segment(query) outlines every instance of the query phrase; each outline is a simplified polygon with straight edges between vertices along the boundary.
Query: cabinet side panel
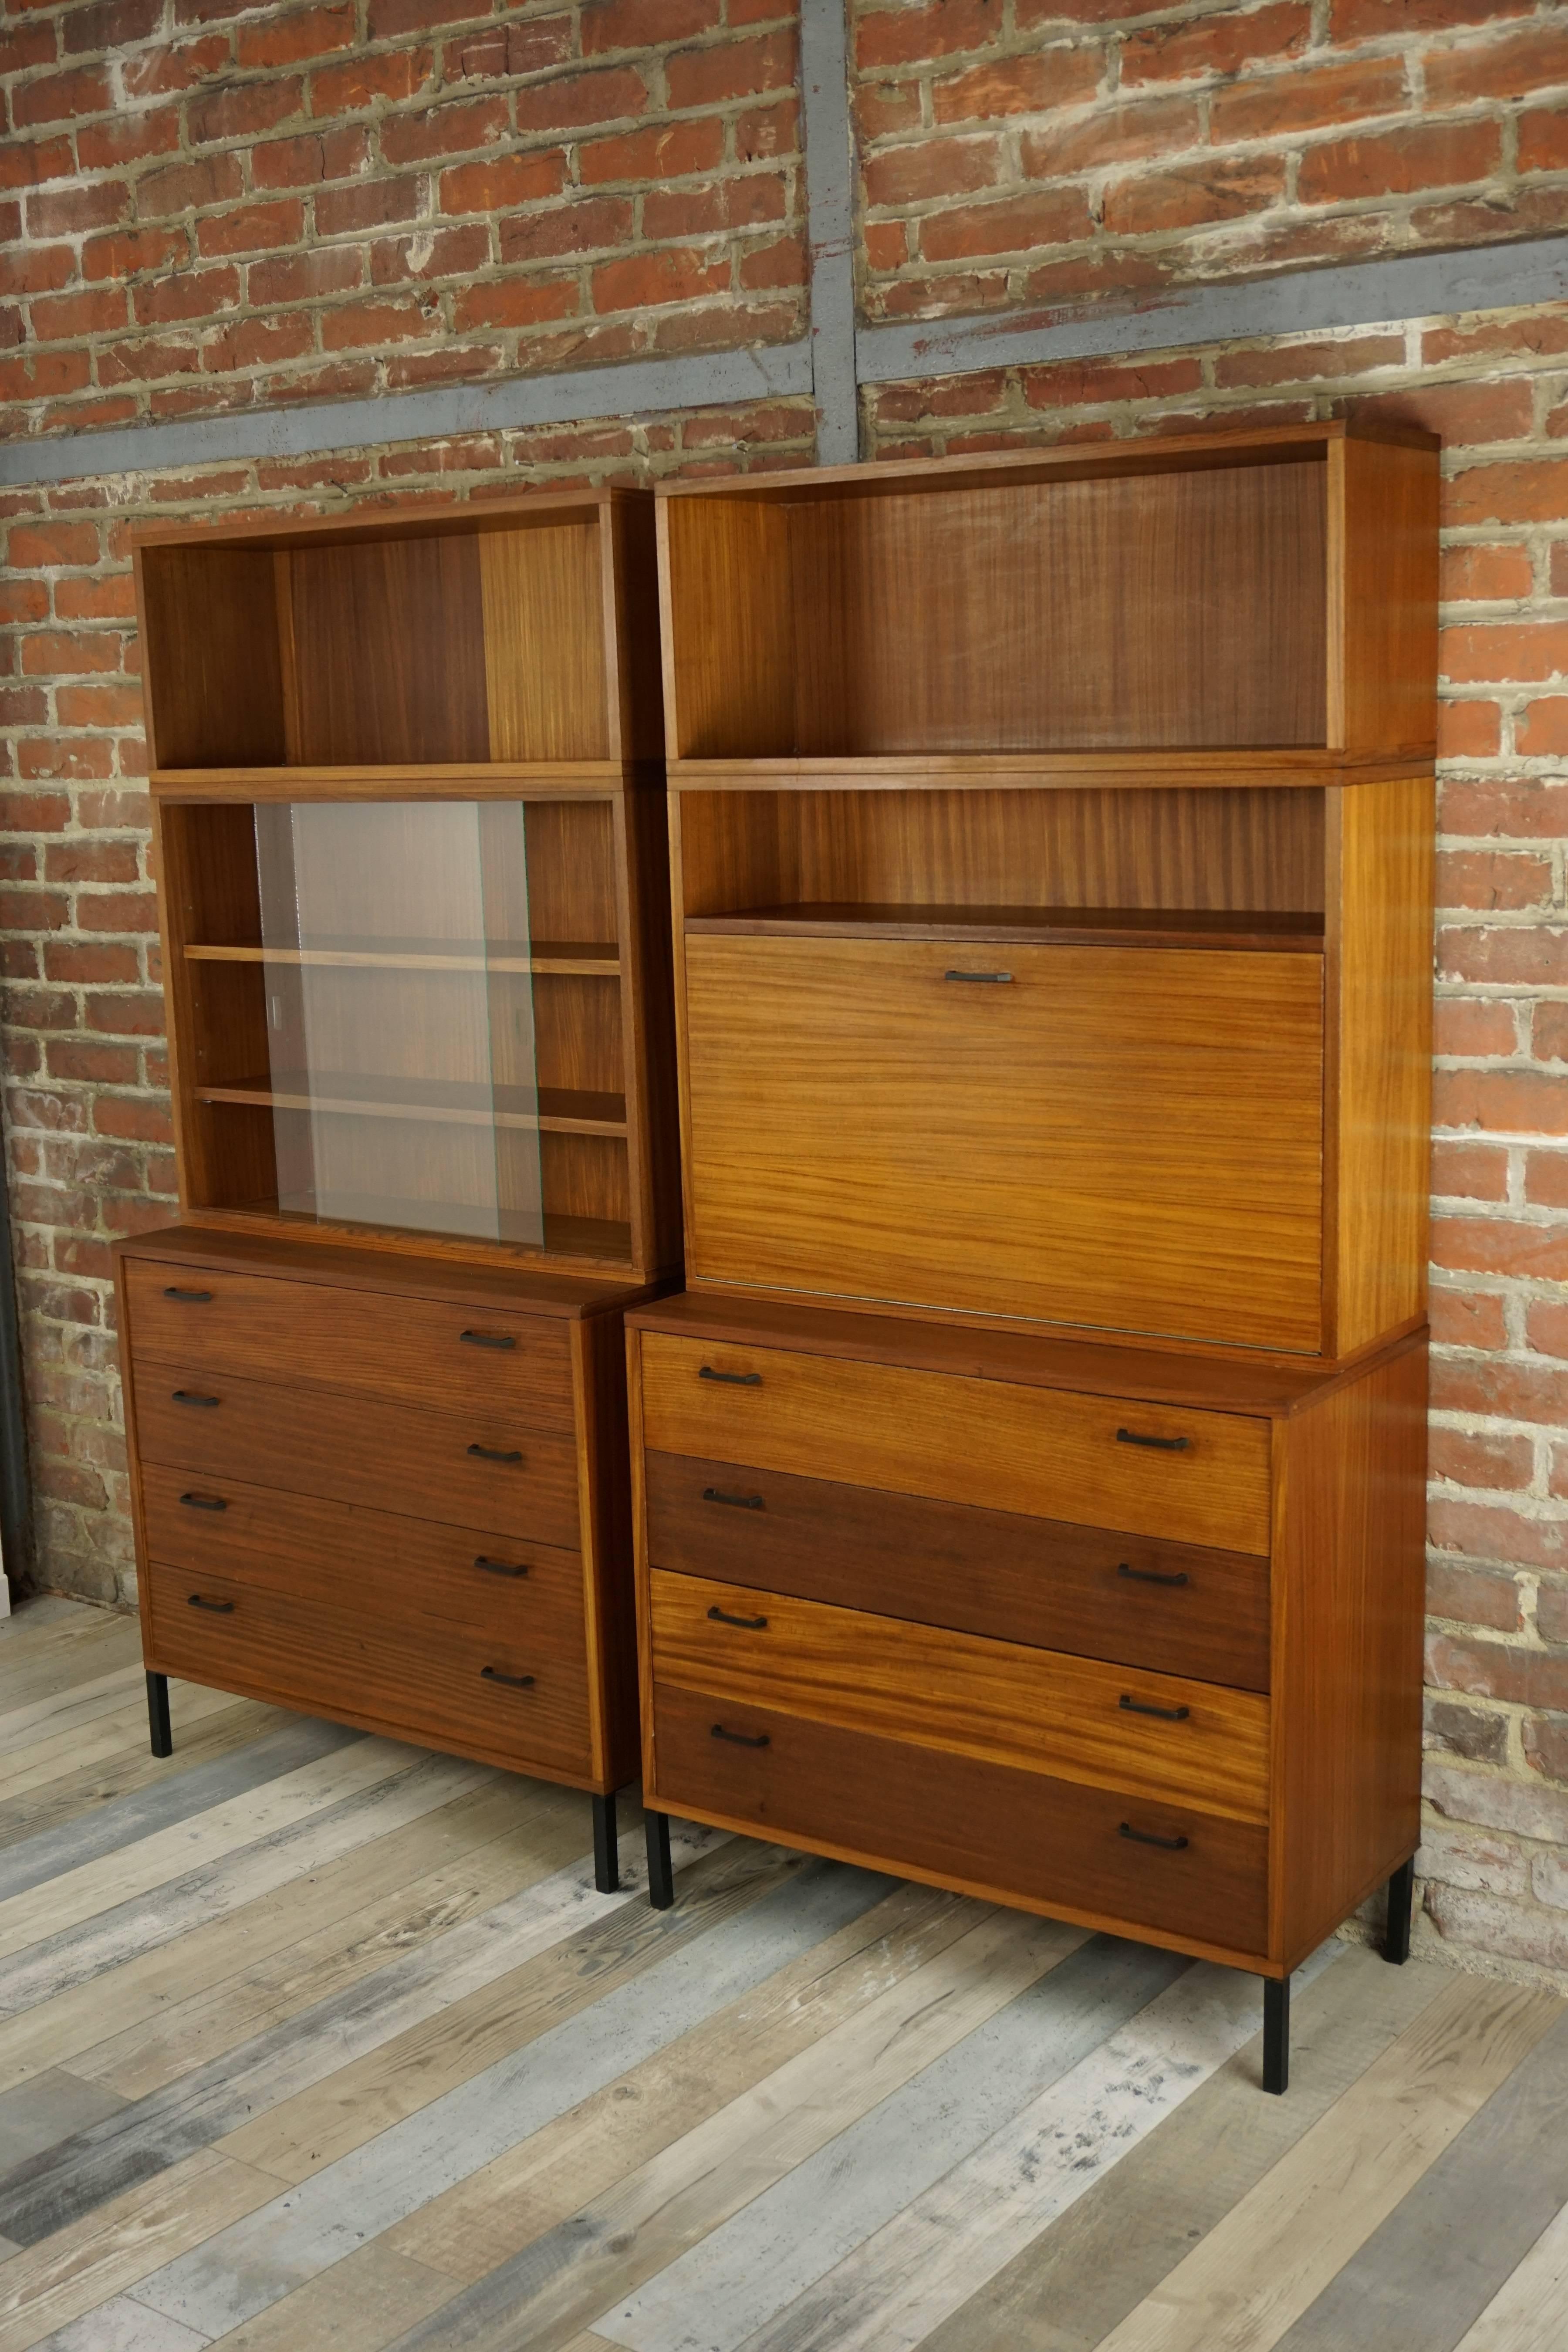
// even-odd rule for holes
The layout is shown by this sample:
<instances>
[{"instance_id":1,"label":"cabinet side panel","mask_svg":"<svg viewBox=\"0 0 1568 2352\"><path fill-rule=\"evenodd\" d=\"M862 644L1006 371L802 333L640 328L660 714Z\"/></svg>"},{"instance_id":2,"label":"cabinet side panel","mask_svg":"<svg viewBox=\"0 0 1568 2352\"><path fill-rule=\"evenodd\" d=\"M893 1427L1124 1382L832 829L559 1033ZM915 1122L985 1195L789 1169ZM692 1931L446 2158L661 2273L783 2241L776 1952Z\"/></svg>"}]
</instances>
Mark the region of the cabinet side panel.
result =
<instances>
[{"instance_id":1,"label":"cabinet side panel","mask_svg":"<svg viewBox=\"0 0 1568 2352\"><path fill-rule=\"evenodd\" d=\"M1415 1848L1419 1837L1424 1619L1427 1349L1424 1338L1283 1425L1282 1494L1274 1574L1275 1727L1272 1957L1293 1967Z\"/></svg>"},{"instance_id":2,"label":"cabinet side panel","mask_svg":"<svg viewBox=\"0 0 1568 2352\"><path fill-rule=\"evenodd\" d=\"M618 713L619 742L611 744L610 756L630 761L657 761L664 758L664 742L657 551L653 500L646 494L616 497L608 509L606 528L612 556L606 606L611 624L612 697Z\"/></svg>"},{"instance_id":3,"label":"cabinet side panel","mask_svg":"<svg viewBox=\"0 0 1568 2352\"><path fill-rule=\"evenodd\" d=\"M605 1789L614 1789L637 1777L638 1767L637 1664L623 1317L615 1311L586 1318L572 1328L580 1370L579 1465L588 1642L590 1717L595 1727L595 1766Z\"/></svg>"},{"instance_id":4,"label":"cabinet side panel","mask_svg":"<svg viewBox=\"0 0 1568 2352\"><path fill-rule=\"evenodd\" d=\"M133 1364L130 1328L130 1306L126 1257L119 1255L115 1265L116 1311L126 1445L142 1653L150 1668L156 1659L151 1579L147 1573L144 1513L137 1431Z\"/></svg>"},{"instance_id":5,"label":"cabinet side panel","mask_svg":"<svg viewBox=\"0 0 1568 2352\"><path fill-rule=\"evenodd\" d=\"M1366 751L1432 751L1436 739L1439 464L1437 450L1351 439L1342 444L1342 522L1343 741L1347 750Z\"/></svg>"},{"instance_id":6,"label":"cabinet side panel","mask_svg":"<svg viewBox=\"0 0 1568 2352\"><path fill-rule=\"evenodd\" d=\"M162 768L275 764L286 760L283 697L271 551L192 545L142 549L138 558L150 756Z\"/></svg>"},{"instance_id":7,"label":"cabinet side panel","mask_svg":"<svg viewBox=\"0 0 1568 2352\"><path fill-rule=\"evenodd\" d=\"M637 1175L642 1205L636 1242L637 1270L647 1276L672 1272L681 1264L681 1187L675 1024L675 983L672 970L669 907L669 846L666 796L654 771L647 780L634 782L623 798L626 866L626 919L623 956L631 984L626 1023L629 1061L626 1088L627 1104L639 1103L635 1147L642 1164Z\"/></svg>"},{"instance_id":8,"label":"cabinet side panel","mask_svg":"<svg viewBox=\"0 0 1568 2352\"><path fill-rule=\"evenodd\" d=\"M1337 1242L1333 1352L1346 1356L1426 1312L1428 1251L1435 833L1433 781L1427 776L1340 791L1337 1056L1331 1056L1338 1144L1331 1162Z\"/></svg>"}]
</instances>

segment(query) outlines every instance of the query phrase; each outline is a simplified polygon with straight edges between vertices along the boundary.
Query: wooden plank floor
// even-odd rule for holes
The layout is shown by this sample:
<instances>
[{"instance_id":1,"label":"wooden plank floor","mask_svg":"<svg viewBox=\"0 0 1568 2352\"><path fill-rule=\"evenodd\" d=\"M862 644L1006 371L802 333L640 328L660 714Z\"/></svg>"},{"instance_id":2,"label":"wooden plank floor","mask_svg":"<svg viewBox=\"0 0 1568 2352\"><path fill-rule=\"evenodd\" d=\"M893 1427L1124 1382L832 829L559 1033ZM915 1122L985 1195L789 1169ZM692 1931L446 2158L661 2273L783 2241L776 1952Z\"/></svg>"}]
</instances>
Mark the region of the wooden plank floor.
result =
<instances>
[{"instance_id":1,"label":"wooden plank floor","mask_svg":"<svg viewBox=\"0 0 1568 2352\"><path fill-rule=\"evenodd\" d=\"M1290 2095L1260 2094L1258 1986L1226 1971L749 1842L678 1832L676 1908L647 1908L635 1808L623 1840L623 1894L594 1892L584 1797L176 1684L173 1759L149 1757L136 1625L67 1601L32 1601L0 1626L0 2352L1565 2352L1568 2329L1568 2005L1551 1995L1330 1945L1297 1978Z\"/></svg>"}]
</instances>

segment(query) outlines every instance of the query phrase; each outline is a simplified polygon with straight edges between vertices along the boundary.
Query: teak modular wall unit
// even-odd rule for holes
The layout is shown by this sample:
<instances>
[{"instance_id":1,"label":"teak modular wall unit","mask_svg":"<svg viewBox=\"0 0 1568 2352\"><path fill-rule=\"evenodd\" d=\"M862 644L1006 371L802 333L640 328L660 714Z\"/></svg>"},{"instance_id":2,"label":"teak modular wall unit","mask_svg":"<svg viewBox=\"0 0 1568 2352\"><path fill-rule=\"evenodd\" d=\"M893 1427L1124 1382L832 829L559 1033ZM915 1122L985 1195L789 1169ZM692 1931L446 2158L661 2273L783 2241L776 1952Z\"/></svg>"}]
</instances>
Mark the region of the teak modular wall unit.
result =
<instances>
[{"instance_id":1,"label":"teak modular wall unit","mask_svg":"<svg viewBox=\"0 0 1568 2352\"><path fill-rule=\"evenodd\" d=\"M612 1792L636 1772L621 1313L679 1269L679 1174L652 501L645 493L611 490L319 521L141 534L135 545L182 1226L125 1244L121 1269L143 1621L155 1744L167 1748L166 1674L174 1671L593 1789L601 1874L614 1872Z\"/></svg>"},{"instance_id":2,"label":"teak modular wall unit","mask_svg":"<svg viewBox=\"0 0 1568 2352\"><path fill-rule=\"evenodd\" d=\"M1437 446L1427 436L1329 425L679 486L658 500L689 1294L631 1318L647 1801L1228 1958L1266 1977L1266 2080L1283 2088L1289 1973L1380 1882L1392 1881L1391 1949L1405 1948L1418 1808L1436 590Z\"/></svg>"}]
</instances>

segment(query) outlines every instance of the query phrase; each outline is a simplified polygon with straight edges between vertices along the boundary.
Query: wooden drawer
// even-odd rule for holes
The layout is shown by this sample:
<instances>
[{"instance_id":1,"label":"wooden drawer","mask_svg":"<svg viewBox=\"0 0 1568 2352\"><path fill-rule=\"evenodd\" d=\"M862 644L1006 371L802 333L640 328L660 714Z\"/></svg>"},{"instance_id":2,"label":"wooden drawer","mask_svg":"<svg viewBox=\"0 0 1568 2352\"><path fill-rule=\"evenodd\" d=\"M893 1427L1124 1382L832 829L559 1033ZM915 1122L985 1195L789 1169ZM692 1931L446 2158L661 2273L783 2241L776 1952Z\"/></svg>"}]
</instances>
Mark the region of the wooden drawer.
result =
<instances>
[{"instance_id":1,"label":"wooden drawer","mask_svg":"<svg viewBox=\"0 0 1568 2352\"><path fill-rule=\"evenodd\" d=\"M652 1452L645 1457L649 1558L652 1566L799 1597L1246 1688L1268 1688L1269 1590L1268 1567L1260 1559L726 1464Z\"/></svg>"},{"instance_id":2,"label":"wooden drawer","mask_svg":"<svg viewBox=\"0 0 1568 2352\"><path fill-rule=\"evenodd\" d=\"M1266 1556L1270 1541L1270 1429L1268 1420L747 1346L645 1332L641 1341L645 1441L649 1449L1225 1549Z\"/></svg>"},{"instance_id":3,"label":"wooden drawer","mask_svg":"<svg viewBox=\"0 0 1568 2352\"><path fill-rule=\"evenodd\" d=\"M353 1615L368 1610L442 1627L452 1623L479 1630L552 1628L552 1638L581 1645L585 1598L581 1554L500 1533L455 1527L309 1495L286 1493L226 1479L193 1491L189 1471L145 1461L142 1469L142 1499L147 1553L170 1568L237 1580L248 1587ZM200 1507L222 1500L222 1512Z\"/></svg>"},{"instance_id":4,"label":"wooden drawer","mask_svg":"<svg viewBox=\"0 0 1568 2352\"><path fill-rule=\"evenodd\" d=\"M536 1622L515 1595L500 1601L493 1628L436 1622L395 1607L338 1607L266 1587L247 1576L193 1571L154 1560L148 1566L148 1662L158 1669L334 1717L386 1728L395 1738L420 1738L526 1769L530 1762L586 1775L592 1770L584 1649L580 1612L574 1630L563 1617Z\"/></svg>"},{"instance_id":5,"label":"wooden drawer","mask_svg":"<svg viewBox=\"0 0 1568 2352\"><path fill-rule=\"evenodd\" d=\"M576 1455L569 1440L537 1434L501 1403L477 1405L460 1417L326 1391L273 1386L187 1366L137 1363L135 1393L137 1442L142 1459L183 1470L221 1496L225 1480L311 1495L417 1517L490 1529L574 1549L580 1543Z\"/></svg>"},{"instance_id":6,"label":"wooden drawer","mask_svg":"<svg viewBox=\"0 0 1568 2352\"><path fill-rule=\"evenodd\" d=\"M1268 1701L1259 1695L795 1599L771 1591L655 1570L650 1578L651 1651L655 1680L857 1730L1261 1824L1268 1813Z\"/></svg>"},{"instance_id":7,"label":"wooden drawer","mask_svg":"<svg viewBox=\"0 0 1568 2352\"><path fill-rule=\"evenodd\" d=\"M1321 1343L1323 1024L1321 954L709 935L697 929L686 939L689 1273L694 1279L1310 1352ZM952 974L999 970L1006 984L963 985Z\"/></svg>"},{"instance_id":8,"label":"wooden drawer","mask_svg":"<svg viewBox=\"0 0 1568 2352\"><path fill-rule=\"evenodd\" d=\"M574 1424L568 1337L560 1320L300 1281L236 1274L132 1257L125 1264L132 1355L245 1377L278 1378L450 1411L479 1407L502 1408L530 1428L570 1436Z\"/></svg>"},{"instance_id":9,"label":"wooden drawer","mask_svg":"<svg viewBox=\"0 0 1568 2352\"><path fill-rule=\"evenodd\" d=\"M719 1817L725 1822L990 1895L1260 1956L1267 1946L1268 1832L1259 1826L1148 1800L1137 1793L1071 1782L755 1706L737 1709L727 1698L658 1684L654 1690L650 1804Z\"/></svg>"}]
</instances>

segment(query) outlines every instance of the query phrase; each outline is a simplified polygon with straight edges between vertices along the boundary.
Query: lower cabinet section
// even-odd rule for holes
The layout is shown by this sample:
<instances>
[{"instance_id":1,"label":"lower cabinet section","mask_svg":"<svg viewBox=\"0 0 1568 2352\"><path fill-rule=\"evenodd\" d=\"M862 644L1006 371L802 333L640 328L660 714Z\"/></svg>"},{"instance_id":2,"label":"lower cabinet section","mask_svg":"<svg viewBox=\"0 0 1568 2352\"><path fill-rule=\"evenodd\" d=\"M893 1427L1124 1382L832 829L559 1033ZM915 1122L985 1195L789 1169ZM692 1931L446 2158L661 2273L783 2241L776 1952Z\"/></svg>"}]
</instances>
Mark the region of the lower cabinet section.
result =
<instances>
[{"instance_id":1,"label":"lower cabinet section","mask_svg":"<svg viewBox=\"0 0 1568 2352\"><path fill-rule=\"evenodd\" d=\"M127 1242L121 1251L121 1336L146 1667L609 1795L637 1776L638 1733L623 1315L646 1291L416 1257L175 1229ZM601 1806L595 1831L601 1884L615 1881L609 1811ZM168 1752L162 1685L151 1690L155 1750Z\"/></svg>"},{"instance_id":2,"label":"lower cabinet section","mask_svg":"<svg viewBox=\"0 0 1568 2352\"><path fill-rule=\"evenodd\" d=\"M655 1685L652 1727L658 1801L679 1812L682 1801L766 1836L816 1844L993 1897L1147 1929L1261 1958L1267 1949L1268 1833L1261 1826L847 1729L690 1690Z\"/></svg>"},{"instance_id":3,"label":"lower cabinet section","mask_svg":"<svg viewBox=\"0 0 1568 2352\"><path fill-rule=\"evenodd\" d=\"M1425 1334L1405 1335L1355 1365L1286 1364L973 1329L694 1292L636 1310L627 1319L636 1462L645 1799L653 1812L699 1817L1233 1962L1271 1979L1269 2080L1282 2083L1282 1982L1368 1895L1405 1872L1419 1836L1426 1370Z\"/></svg>"}]
</instances>

